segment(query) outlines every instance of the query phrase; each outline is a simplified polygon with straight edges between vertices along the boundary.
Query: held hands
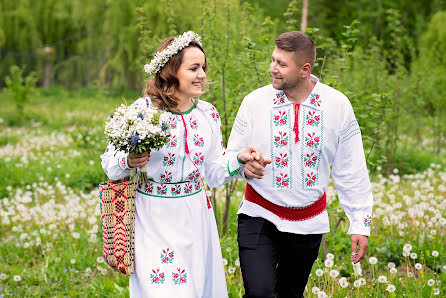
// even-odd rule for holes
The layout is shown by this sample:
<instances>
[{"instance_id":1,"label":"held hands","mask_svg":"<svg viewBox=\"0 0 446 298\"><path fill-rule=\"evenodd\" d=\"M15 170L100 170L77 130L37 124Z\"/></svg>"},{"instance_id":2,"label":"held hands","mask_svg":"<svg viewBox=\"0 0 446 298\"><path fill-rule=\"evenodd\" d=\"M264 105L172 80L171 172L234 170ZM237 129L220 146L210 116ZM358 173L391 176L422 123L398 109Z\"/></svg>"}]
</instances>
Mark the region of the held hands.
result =
<instances>
[{"instance_id":1,"label":"held hands","mask_svg":"<svg viewBox=\"0 0 446 298\"><path fill-rule=\"evenodd\" d=\"M359 262L365 255L368 247L368 237L363 235L353 234L351 236L351 262L355 263L355 264ZM359 254L357 251L358 246L359 248Z\"/></svg>"},{"instance_id":2,"label":"held hands","mask_svg":"<svg viewBox=\"0 0 446 298\"><path fill-rule=\"evenodd\" d=\"M137 168L142 167L147 164L150 158L150 150L140 154L136 153L133 153L129 154L128 159L129 166L133 168Z\"/></svg>"},{"instance_id":3,"label":"held hands","mask_svg":"<svg viewBox=\"0 0 446 298\"><path fill-rule=\"evenodd\" d=\"M262 179L264 175L264 169L266 165L272 163L271 159L264 158L261 151L257 148L253 146L249 146L249 147L240 153L238 157L240 161L246 164L244 170L246 177L253 178Z\"/></svg>"}]
</instances>

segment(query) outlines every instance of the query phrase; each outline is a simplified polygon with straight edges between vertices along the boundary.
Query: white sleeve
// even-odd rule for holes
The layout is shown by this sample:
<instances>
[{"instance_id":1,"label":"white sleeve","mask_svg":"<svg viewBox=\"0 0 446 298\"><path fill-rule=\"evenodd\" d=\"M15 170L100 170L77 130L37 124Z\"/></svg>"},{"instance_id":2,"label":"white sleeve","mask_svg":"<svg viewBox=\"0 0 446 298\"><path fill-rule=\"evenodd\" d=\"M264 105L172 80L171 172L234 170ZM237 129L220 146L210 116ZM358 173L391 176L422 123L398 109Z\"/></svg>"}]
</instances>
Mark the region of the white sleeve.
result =
<instances>
[{"instance_id":1,"label":"white sleeve","mask_svg":"<svg viewBox=\"0 0 446 298\"><path fill-rule=\"evenodd\" d=\"M101 164L106 174L110 180L118 180L129 176L133 169L129 167L128 160L128 154L125 152L116 150L113 145L109 144L106 149L106 150L101 156Z\"/></svg>"},{"instance_id":2,"label":"white sleeve","mask_svg":"<svg viewBox=\"0 0 446 298\"><path fill-rule=\"evenodd\" d=\"M251 137L252 131L250 118L250 114L247 108L248 104L245 98L240 106L233 124L230 136L229 138L226 152L230 153L233 152L240 152L247 148L251 143ZM244 172L242 168L239 174L240 178L245 178Z\"/></svg>"},{"instance_id":3,"label":"white sleeve","mask_svg":"<svg viewBox=\"0 0 446 298\"><path fill-rule=\"evenodd\" d=\"M338 146L332 170L332 175L339 198L341 204L350 222L350 227L347 234L357 234L369 236L370 234L373 200L371 185L366 164L362 141L361 132L350 103L348 101L348 106L346 106L345 116L339 133Z\"/></svg>"},{"instance_id":4,"label":"white sleeve","mask_svg":"<svg viewBox=\"0 0 446 298\"><path fill-rule=\"evenodd\" d=\"M205 162L205 182L211 187L218 187L236 178L241 178L239 173L244 167L244 165L240 164L237 157L240 151L228 152L224 149L222 140L221 125L220 117L215 121L209 117L207 117L209 123L212 129L211 144L211 148Z\"/></svg>"}]
</instances>

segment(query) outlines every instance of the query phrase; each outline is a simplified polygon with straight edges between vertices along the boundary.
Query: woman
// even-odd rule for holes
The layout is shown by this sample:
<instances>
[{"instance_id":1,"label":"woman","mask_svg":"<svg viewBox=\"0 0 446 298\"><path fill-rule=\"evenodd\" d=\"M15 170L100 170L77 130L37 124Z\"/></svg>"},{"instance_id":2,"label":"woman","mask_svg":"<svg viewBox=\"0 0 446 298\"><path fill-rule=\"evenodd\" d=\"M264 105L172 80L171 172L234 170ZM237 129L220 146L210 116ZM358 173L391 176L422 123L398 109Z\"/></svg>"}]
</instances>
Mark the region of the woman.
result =
<instances>
[{"instance_id":1,"label":"woman","mask_svg":"<svg viewBox=\"0 0 446 298\"><path fill-rule=\"evenodd\" d=\"M205 178L207 184L212 187L218 187L237 176L243 168L243 163L260 157L260 153L254 148L250 147L238 154L225 153L222 143L221 126L219 115L213 104L195 99L205 91L207 66L205 53L199 41L199 36L190 30L179 37L166 38L159 46L157 54L150 64L145 66L146 73L155 76L146 84L145 97L138 99L134 104L153 106L166 111L169 116L171 135L166 145L158 151L127 155L125 152L117 152L111 144L101 157L104 170L110 179L115 180L128 176L133 169L147 165L148 184L138 186L136 201L135 236L135 272L130 278L130 296L138 297L227 297L227 291L218 234L213 211L206 193L201 184L201 177Z\"/></svg>"}]
</instances>

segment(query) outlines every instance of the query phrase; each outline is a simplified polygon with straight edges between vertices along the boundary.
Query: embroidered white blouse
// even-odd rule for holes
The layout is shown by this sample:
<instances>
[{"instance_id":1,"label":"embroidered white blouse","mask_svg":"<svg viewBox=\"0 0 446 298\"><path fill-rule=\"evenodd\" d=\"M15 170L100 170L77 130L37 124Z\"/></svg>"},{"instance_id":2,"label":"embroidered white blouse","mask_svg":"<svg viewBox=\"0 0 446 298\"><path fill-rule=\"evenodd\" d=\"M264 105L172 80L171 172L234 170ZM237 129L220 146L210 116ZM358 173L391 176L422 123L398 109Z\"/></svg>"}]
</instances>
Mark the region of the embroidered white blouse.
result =
<instances>
[{"instance_id":1,"label":"embroidered white blouse","mask_svg":"<svg viewBox=\"0 0 446 298\"><path fill-rule=\"evenodd\" d=\"M195 106L182 115L168 112L171 134L167 144L158 151L152 150L147 166L148 170L148 179L156 183L156 187L150 182L139 187L138 192L165 197L175 197L191 195L200 190L200 176L205 178L206 183L212 187L218 187L236 177L235 175L244 167L239 164L237 157L238 152L226 153L222 145L221 122L219 114L213 105L205 101L195 100ZM128 152L116 151L113 145L109 145L106 150L101 156L103 169L110 179L117 180L129 176L132 170L128 163ZM150 98L140 98L132 104L151 105ZM174 183L191 182L180 188ZM190 152L186 155L186 135L188 147Z\"/></svg>"},{"instance_id":2,"label":"embroidered white blouse","mask_svg":"<svg viewBox=\"0 0 446 298\"><path fill-rule=\"evenodd\" d=\"M252 92L244 98L236 117L228 144L228 150L237 151L251 144L258 146L265 156L272 158L272 163L266 167L263 179L247 179L248 183L264 198L278 205L289 207L303 207L311 204L323 195L329 182L330 170L342 206L350 222L349 234L370 235L370 230L373 202L371 187L365 159L360 129L348 98L340 92L320 82L316 77L312 75L311 80L316 83L309 97L299 106L298 117L298 141L294 129L295 108L293 103L289 101L283 91L274 89L270 84ZM238 212L256 217L262 217L274 223L280 231L302 234L326 233L330 230L327 211L305 221L291 221L283 219L256 204L243 199Z\"/></svg>"}]
</instances>

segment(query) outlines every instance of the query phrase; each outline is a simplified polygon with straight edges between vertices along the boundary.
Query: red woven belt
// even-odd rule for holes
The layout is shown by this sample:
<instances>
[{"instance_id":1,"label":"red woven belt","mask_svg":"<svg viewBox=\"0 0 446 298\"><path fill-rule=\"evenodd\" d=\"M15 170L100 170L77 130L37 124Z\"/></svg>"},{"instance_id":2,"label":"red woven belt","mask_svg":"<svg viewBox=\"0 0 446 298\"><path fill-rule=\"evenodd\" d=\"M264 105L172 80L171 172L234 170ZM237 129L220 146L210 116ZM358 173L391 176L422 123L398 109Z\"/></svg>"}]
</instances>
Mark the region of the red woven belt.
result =
<instances>
[{"instance_id":1,"label":"red woven belt","mask_svg":"<svg viewBox=\"0 0 446 298\"><path fill-rule=\"evenodd\" d=\"M303 207L286 207L275 204L265 199L261 196L247 183L245 193L245 199L260 206L281 218L291 221L302 221L316 216L322 213L326 208L326 192L320 198L310 205Z\"/></svg>"}]
</instances>

